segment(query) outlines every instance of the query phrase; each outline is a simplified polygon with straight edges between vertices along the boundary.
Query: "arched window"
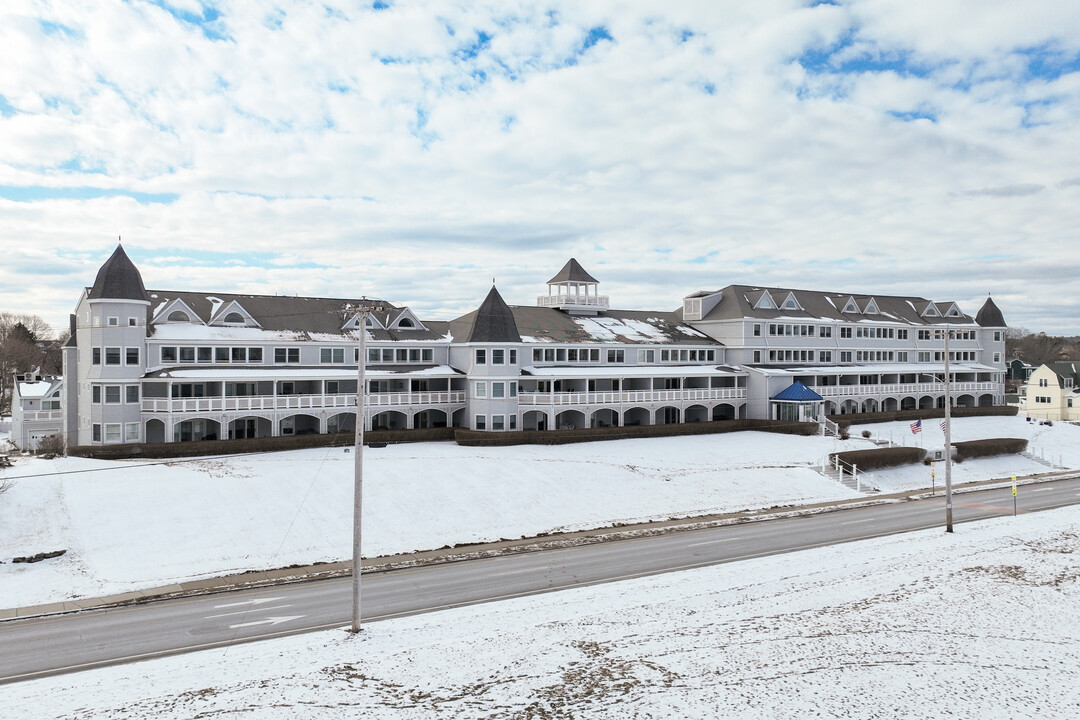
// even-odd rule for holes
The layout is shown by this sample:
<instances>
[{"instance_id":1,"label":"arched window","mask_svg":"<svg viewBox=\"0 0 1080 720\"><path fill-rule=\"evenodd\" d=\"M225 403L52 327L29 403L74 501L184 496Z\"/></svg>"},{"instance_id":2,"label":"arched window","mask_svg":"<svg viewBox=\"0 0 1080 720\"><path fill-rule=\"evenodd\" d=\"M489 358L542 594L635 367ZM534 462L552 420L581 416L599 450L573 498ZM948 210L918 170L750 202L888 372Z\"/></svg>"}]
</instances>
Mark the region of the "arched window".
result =
<instances>
[{"instance_id":1,"label":"arched window","mask_svg":"<svg viewBox=\"0 0 1080 720\"><path fill-rule=\"evenodd\" d=\"M190 318L186 312L178 310L171 312L167 318L169 322L190 322Z\"/></svg>"},{"instance_id":2,"label":"arched window","mask_svg":"<svg viewBox=\"0 0 1080 720\"><path fill-rule=\"evenodd\" d=\"M399 327L404 328L414 328L415 326L414 322L408 318L403 318L398 324Z\"/></svg>"},{"instance_id":3,"label":"arched window","mask_svg":"<svg viewBox=\"0 0 1080 720\"><path fill-rule=\"evenodd\" d=\"M236 312L230 312L224 317L224 322L228 324L245 324L245 319L240 313Z\"/></svg>"}]
</instances>

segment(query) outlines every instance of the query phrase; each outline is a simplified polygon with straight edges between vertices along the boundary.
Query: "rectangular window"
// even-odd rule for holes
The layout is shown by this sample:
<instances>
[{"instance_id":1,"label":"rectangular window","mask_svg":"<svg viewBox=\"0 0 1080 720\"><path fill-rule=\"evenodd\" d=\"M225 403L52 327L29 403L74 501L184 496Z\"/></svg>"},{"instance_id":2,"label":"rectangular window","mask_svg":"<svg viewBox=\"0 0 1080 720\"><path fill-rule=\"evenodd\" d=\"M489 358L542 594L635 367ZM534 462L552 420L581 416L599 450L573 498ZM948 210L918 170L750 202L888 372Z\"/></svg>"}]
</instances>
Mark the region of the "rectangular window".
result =
<instances>
[{"instance_id":1,"label":"rectangular window","mask_svg":"<svg viewBox=\"0 0 1080 720\"><path fill-rule=\"evenodd\" d=\"M263 349L260 347L249 347L247 354L247 364L262 363L263 361Z\"/></svg>"},{"instance_id":2,"label":"rectangular window","mask_svg":"<svg viewBox=\"0 0 1080 720\"><path fill-rule=\"evenodd\" d=\"M105 365L121 365L121 348L117 347L105 347Z\"/></svg>"},{"instance_id":3,"label":"rectangular window","mask_svg":"<svg viewBox=\"0 0 1080 720\"><path fill-rule=\"evenodd\" d=\"M573 348L572 348L567 351L567 362L577 362L578 358L578 350Z\"/></svg>"},{"instance_id":4,"label":"rectangular window","mask_svg":"<svg viewBox=\"0 0 1080 720\"><path fill-rule=\"evenodd\" d=\"M556 350L556 362L567 362L567 351L564 347Z\"/></svg>"},{"instance_id":5,"label":"rectangular window","mask_svg":"<svg viewBox=\"0 0 1080 720\"><path fill-rule=\"evenodd\" d=\"M376 348L368 348L367 351L367 363L376 363L380 362L380 350Z\"/></svg>"},{"instance_id":6,"label":"rectangular window","mask_svg":"<svg viewBox=\"0 0 1080 720\"><path fill-rule=\"evenodd\" d=\"M509 415L509 429L514 431L517 427L517 415ZM1071 406L1071 399L1070 401L1070 408Z\"/></svg>"},{"instance_id":7,"label":"rectangular window","mask_svg":"<svg viewBox=\"0 0 1080 720\"><path fill-rule=\"evenodd\" d=\"M504 415L492 415L492 425L491 429L496 431L500 431L505 429L504 419Z\"/></svg>"},{"instance_id":8,"label":"rectangular window","mask_svg":"<svg viewBox=\"0 0 1080 720\"><path fill-rule=\"evenodd\" d=\"M920 329L917 336L919 340L931 340L931 331L927 329Z\"/></svg>"},{"instance_id":9,"label":"rectangular window","mask_svg":"<svg viewBox=\"0 0 1080 720\"><path fill-rule=\"evenodd\" d=\"M325 394L339 394L339 381L326 381L325 388Z\"/></svg>"},{"instance_id":10,"label":"rectangular window","mask_svg":"<svg viewBox=\"0 0 1080 720\"><path fill-rule=\"evenodd\" d=\"M819 336L823 338L832 338L832 326L821 326L820 329Z\"/></svg>"},{"instance_id":11,"label":"rectangular window","mask_svg":"<svg viewBox=\"0 0 1080 720\"><path fill-rule=\"evenodd\" d=\"M508 361L510 365L516 365L518 361L517 360L517 349L509 349L509 359Z\"/></svg>"},{"instance_id":12,"label":"rectangular window","mask_svg":"<svg viewBox=\"0 0 1080 720\"><path fill-rule=\"evenodd\" d=\"M475 383L476 398L483 398L487 397L487 383L483 381L479 381Z\"/></svg>"},{"instance_id":13,"label":"rectangular window","mask_svg":"<svg viewBox=\"0 0 1080 720\"><path fill-rule=\"evenodd\" d=\"M654 363L655 354L655 350L638 350L637 359L638 364L650 364Z\"/></svg>"},{"instance_id":14,"label":"rectangular window","mask_svg":"<svg viewBox=\"0 0 1080 720\"><path fill-rule=\"evenodd\" d=\"M201 364L210 363L212 356L212 348L206 347L197 347L197 361Z\"/></svg>"},{"instance_id":15,"label":"rectangular window","mask_svg":"<svg viewBox=\"0 0 1080 720\"><path fill-rule=\"evenodd\" d=\"M550 348L544 350L544 362L555 362L555 350Z\"/></svg>"},{"instance_id":16,"label":"rectangular window","mask_svg":"<svg viewBox=\"0 0 1080 720\"><path fill-rule=\"evenodd\" d=\"M132 327L133 327L137 326L138 322L138 318L134 317L129 317L128 320L128 325Z\"/></svg>"},{"instance_id":17,"label":"rectangular window","mask_svg":"<svg viewBox=\"0 0 1080 720\"><path fill-rule=\"evenodd\" d=\"M480 365L486 364L487 360L486 349L475 349L475 364Z\"/></svg>"},{"instance_id":18,"label":"rectangular window","mask_svg":"<svg viewBox=\"0 0 1080 720\"><path fill-rule=\"evenodd\" d=\"M758 337L761 335L761 325L759 324L754 324L753 327L753 336Z\"/></svg>"},{"instance_id":19,"label":"rectangular window","mask_svg":"<svg viewBox=\"0 0 1080 720\"><path fill-rule=\"evenodd\" d=\"M138 442L139 438L139 423L137 422L125 424L125 433L124 442Z\"/></svg>"},{"instance_id":20,"label":"rectangular window","mask_svg":"<svg viewBox=\"0 0 1080 720\"><path fill-rule=\"evenodd\" d=\"M138 403L140 395L140 386L136 385L125 386L125 403Z\"/></svg>"},{"instance_id":21,"label":"rectangular window","mask_svg":"<svg viewBox=\"0 0 1080 720\"><path fill-rule=\"evenodd\" d=\"M92 440L95 442L100 442L102 437L101 432L101 425L96 423L92 425Z\"/></svg>"},{"instance_id":22,"label":"rectangular window","mask_svg":"<svg viewBox=\"0 0 1080 720\"><path fill-rule=\"evenodd\" d=\"M224 363L226 364L230 362L230 349L225 347L216 347L214 350L214 359L215 363Z\"/></svg>"},{"instance_id":23,"label":"rectangular window","mask_svg":"<svg viewBox=\"0 0 1080 720\"><path fill-rule=\"evenodd\" d=\"M320 348L320 363L344 363L344 348Z\"/></svg>"},{"instance_id":24,"label":"rectangular window","mask_svg":"<svg viewBox=\"0 0 1080 720\"><path fill-rule=\"evenodd\" d=\"M117 423L115 424L105 424L105 442L121 442L121 425Z\"/></svg>"},{"instance_id":25,"label":"rectangular window","mask_svg":"<svg viewBox=\"0 0 1080 720\"><path fill-rule=\"evenodd\" d=\"M381 350L381 362L388 363L392 363L394 360L394 353L393 349L386 348Z\"/></svg>"},{"instance_id":26,"label":"rectangular window","mask_svg":"<svg viewBox=\"0 0 1080 720\"><path fill-rule=\"evenodd\" d=\"M661 351L661 362L669 362L670 358L670 351L665 349Z\"/></svg>"},{"instance_id":27,"label":"rectangular window","mask_svg":"<svg viewBox=\"0 0 1080 720\"><path fill-rule=\"evenodd\" d=\"M621 349L618 350L610 349L607 352L607 363L625 363L625 351Z\"/></svg>"},{"instance_id":28,"label":"rectangular window","mask_svg":"<svg viewBox=\"0 0 1080 720\"><path fill-rule=\"evenodd\" d=\"M107 317L107 326L115 327L119 325L119 317Z\"/></svg>"},{"instance_id":29,"label":"rectangular window","mask_svg":"<svg viewBox=\"0 0 1080 720\"><path fill-rule=\"evenodd\" d=\"M509 384L509 397L517 397L518 391L518 381L511 381Z\"/></svg>"},{"instance_id":30,"label":"rectangular window","mask_svg":"<svg viewBox=\"0 0 1080 720\"><path fill-rule=\"evenodd\" d=\"M179 355L179 361L182 363L195 363L195 347L178 347Z\"/></svg>"},{"instance_id":31,"label":"rectangular window","mask_svg":"<svg viewBox=\"0 0 1080 720\"><path fill-rule=\"evenodd\" d=\"M120 386L114 386L110 385L105 387L105 403L110 404L117 404L121 402L121 390Z\"/></svg>"},{"instance_id":32,"label":"rectangular window","mask_svg":"<svg viewBox=\"0 0 1080 720\"><path fill-rule=\"evenodd\" d=\"M475 415L475 430L486 430L486 417L483 415Z\"/></svg>"},{"instance_id":33,"label":"rectangular window","mask_svg":"<svg viewBox=\"0 0 1080 720\"><path fill-rule=\"evenodd\" d=\"M904 340L908 339L908 329L899 329L896 331L897 339Z\"/></svg>"},{"instance_id":34,"label":"rectangular window","mask_svg":"<svg viewBox=\"0 0 1080 720\"><path fill-rule=\"evenodd\" d=\"M840 363L852 363L852 353L849 351L840 351Z\"/></svg>"},{"instance_id":35,"label":"rectangular window","mask_svg":"<svg viewBox=\"0 0 1080 720\"><path fill-rule=\"evenodd\" d=\"M897 358L896 358L898 362L908 362L908 352L904 351L899 351L901 352L897 352Z\"/></svg>"},{"instance_id":36,"label":"rectangular window","mask_svg":"<svg viewBox=\"0 0 1080 720\"><path fill-rule=\"evenodd\" d=\"M238 364L244 364L247 360L247 348L241 347L232 347L227 350L228 355L227 362Z\"/></svg>"},{"instance_id":37,"label":"rectangular window","mask_svg":"<svg viewBox=\"0 0 1080 720\"><path fill-rule=\"evenodd\" d=\"M93 385L92 388L92 402L96 404L101 402L101 386Z\"/></svg>"},{"instance_id":38,"label":"rectangular window","mask_svg":"<svg viewBox=\"0 0 1080 720\"><path fill-rule=\"evenodd\" d=\"M753 350L753 362L756 363L760 363L761 361L761 351L759 351L755 350L754 352Z\"/></svg>"},{"instance_id":39,"label":"rectangular window","mask_svg":"<svg viewBox=\"0 0 1080 720\"><path fill-rule=\"evenodd\" d=\"M1001 340L1001 335L1002 335L1001 331L994 331L994 341L996 342L1000 342Z\"/></svg>"},{"instance_id":40,"label":"rectangular window","mask_svg":"<svg viewBox=\"0 0 1080 720\"><path fill-rule=\"evenodd\" d=\"M505 350L500 348L496 348L491 350L491 361L493 365L505 365Z\"/></svg>"},{"instance_id":41,"label":"rectangular window","mask_svg":"<svg viewBox=\"0 0 1080 720\"><path fill-rule=\"evenodd\" d=\"M274 353L275 353L274 360L275 363L299 363L299 348L275 348Z\"/></svg>"},{"instance_id":42,"label":"rectangular window","mask_svg":"<svg viewBox=\"0 0 1080 720\"><path fill-rule=\"evenodd\" d=\"M130 366L131 365L139 365L140 349L137 347L129 347L125 349L125 364Z\"/></svg>"},{"instance_id":43,"label":"rectangular window","mask_svg":"<svg viewBox=\"0 0 1080 720\"><path fill-rule=\"evenodd\" d=\"M541 362L543 361L543 350L539 348L534 348L532 354L532 359L534 363Z\"/></svg>"},{"instance_id":44,"label":"rectangular window","mask_svg":"<svg viewBox=\"0 0 1080 720\"><path fill-rule=\"evenodd\" d=\"M408 363L420 363L420 351L417 349L408 349Z\"/></svg>"},{"instance_id":45,"label":"rectangular window","mask_svg":"<svg viewBox=\"0 0 1080 720\"><path fill-rule=\"evenodd\" d=\"M101 348L96 347L92 349L92 365L101 365Z\"/></svg>"},{"instance_id":46,"label":"rectangular window","mask_svg":"<svg viewBox=\"0 0 1080 720\"><path fill-rule=\"evenodd\" d=\"M399 348L395 350L395 361L398 363L408 363L408 352L407 348Z\"/></svg>"},{"instance_id":47,"label":"rectangular window","mask_svg":"<svg viewBox=\"0 0 1080 720\"><path fill-rule=\"evenodd\" d=\"M850 339L852 336L852 328L849 326L844 326L840 328L840 337Z\"/></svg>"},{"instance_id":48,"label":"rectangular window","mask_svg":"<svg viewBox=\"0 0 1080 720\"><path fill-rule=\"evenodd\" d=\"M503 398L505 391L505 383L501 382L493 382L491 387L492 393L492 398Z\"/></svg>"}]
</instances>

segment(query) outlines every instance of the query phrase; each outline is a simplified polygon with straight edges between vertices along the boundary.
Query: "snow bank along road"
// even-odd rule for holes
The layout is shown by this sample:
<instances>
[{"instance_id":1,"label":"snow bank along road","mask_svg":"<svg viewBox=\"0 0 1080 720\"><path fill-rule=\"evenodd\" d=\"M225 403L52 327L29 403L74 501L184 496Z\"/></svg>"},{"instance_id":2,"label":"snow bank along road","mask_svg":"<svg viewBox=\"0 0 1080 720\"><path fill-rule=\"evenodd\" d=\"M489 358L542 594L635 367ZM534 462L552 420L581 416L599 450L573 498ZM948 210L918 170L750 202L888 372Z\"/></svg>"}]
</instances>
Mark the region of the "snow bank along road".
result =
<instances>
[{"instance_id":1,"label":"snow bank along road","mask_svg":"<svg viewBox=\"0 0 1080 720\"><path fill-rule=\"evenodd\" d=\"M365 574L363 601L364 618L369 621L451 607L805 549L944 525L944 498L939 497L622 540L596 544ZM0 625L4 645L0 655L0 683L239 642L347 625L351 611L351 582L345 578L41 618L8 621ZM1024 512L1080 504L1080 477L1021 487L1016 508ZM1012 489L1006 487L955 495L954 516L957 523L1013 513Z\"/></svg>"}]
</instances>

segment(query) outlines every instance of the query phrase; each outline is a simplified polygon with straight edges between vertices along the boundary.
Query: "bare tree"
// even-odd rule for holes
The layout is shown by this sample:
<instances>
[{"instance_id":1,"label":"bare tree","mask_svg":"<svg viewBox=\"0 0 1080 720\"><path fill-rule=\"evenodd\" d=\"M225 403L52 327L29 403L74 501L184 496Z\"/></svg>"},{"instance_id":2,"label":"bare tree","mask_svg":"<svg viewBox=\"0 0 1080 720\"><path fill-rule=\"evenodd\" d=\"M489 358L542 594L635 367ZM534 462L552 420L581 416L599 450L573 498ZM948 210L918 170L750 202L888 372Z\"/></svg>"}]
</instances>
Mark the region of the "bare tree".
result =
<instances>
[{"instance_id":1,"label":"bare tree","mask_svg":"<svg viewBox=\"0 0 1080 720\"><path fill-rule=\"evenodd\" d=\"M0 414L10 414L13 391L14 374L22 372L27 372L43 366L47 353L37 344L41 341L52 340L53 332L49 325L37 315L9 313L0 311Z\"/></svg>"}]
</instances>

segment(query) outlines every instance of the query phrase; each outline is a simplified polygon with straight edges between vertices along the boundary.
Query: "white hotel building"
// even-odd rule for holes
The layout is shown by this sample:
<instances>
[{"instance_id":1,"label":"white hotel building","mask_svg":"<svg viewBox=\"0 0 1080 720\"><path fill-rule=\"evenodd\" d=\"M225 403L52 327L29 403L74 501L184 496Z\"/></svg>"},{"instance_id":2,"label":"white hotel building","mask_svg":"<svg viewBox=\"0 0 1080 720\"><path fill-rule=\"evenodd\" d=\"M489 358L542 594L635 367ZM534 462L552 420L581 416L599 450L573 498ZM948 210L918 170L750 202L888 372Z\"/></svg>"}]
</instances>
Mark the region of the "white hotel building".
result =
<instances>
[{"instance_id":1,"label":"white hotel building","mask_svg":"<svg viewBox=\"0 0 1080 720\"><path fill-rule=\"evenodd\" d=\"M494 286L477 310L450 322L422 320L406 307L374 300L367 326L365 428L405 429L448 426L495 432L696 422L737 418L816 418L822 414L943 407L943 329L950 329L954 404L1003 405L1005 320L989 298L974 319L952 304L917 298L857 295L739 286L689 295L678 311L612 311L596 280L571 259L532 306L507 306ZM80 297L72 321L72 339L64 350L63 417L69 445L186 441L352 431L355 427L360 321L359 300L146 290L135 266L119 245Z\"/></svg>"}]
</instances>

